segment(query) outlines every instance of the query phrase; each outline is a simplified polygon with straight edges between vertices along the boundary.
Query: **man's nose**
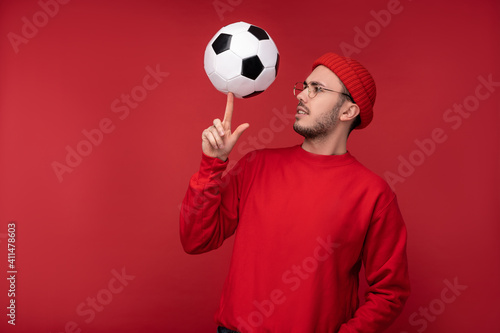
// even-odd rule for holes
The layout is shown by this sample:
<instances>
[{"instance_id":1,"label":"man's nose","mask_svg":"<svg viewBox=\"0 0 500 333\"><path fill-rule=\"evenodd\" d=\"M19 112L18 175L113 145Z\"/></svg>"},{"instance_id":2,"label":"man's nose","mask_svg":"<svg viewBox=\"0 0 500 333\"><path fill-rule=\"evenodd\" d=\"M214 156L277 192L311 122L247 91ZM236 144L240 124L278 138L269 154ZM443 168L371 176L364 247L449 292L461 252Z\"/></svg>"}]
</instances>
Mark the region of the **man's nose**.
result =
<instances>
[{"instance_id":1,"label":"man's nose","mask_svg":"<svg viewBox=\"0 0 500 333\"><path fill-rule=\"evenodd\" d=\"M306 103L309 97L308 94L309 93L307 88L303 90L298 94L297 93L296 97L298 100L303 102Z\"/></svg>"}]
</instances>

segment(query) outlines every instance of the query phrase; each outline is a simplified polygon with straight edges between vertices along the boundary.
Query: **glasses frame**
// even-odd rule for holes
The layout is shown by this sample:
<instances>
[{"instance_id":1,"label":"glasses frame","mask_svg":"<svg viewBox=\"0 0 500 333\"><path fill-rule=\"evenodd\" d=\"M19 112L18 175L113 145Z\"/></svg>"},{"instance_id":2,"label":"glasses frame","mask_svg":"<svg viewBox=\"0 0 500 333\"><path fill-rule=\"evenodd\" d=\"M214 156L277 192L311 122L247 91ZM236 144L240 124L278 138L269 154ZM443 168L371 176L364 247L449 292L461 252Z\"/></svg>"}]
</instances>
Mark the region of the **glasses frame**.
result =
<instances>
[{"instance_id":1,"label":"glasses frame","mask_svg":"<svg viewBox=\"0 0 500 333\"><path fill-rule=\"evenodd\" d=\"M347 96L350 100L351 102L355 104L355 102L351 95L342 92L331 90L317 84L312 84L314 83L308 84L305 81L301 82L300 81L295 83L293 90L294 96L298 96L299 93L307 89L308 93L308 97L312 99L317 96L318 92L322 91L326 91L338 93ZM315 93L309 89L309 85L313 85L316 86L321 90ZM303 84L304 88L305 89L298 89L297 86L299 84ZM296 91L300 91L297 94ZM315 94L312 97L311 94Z\"/></svg>"}]
</instances>

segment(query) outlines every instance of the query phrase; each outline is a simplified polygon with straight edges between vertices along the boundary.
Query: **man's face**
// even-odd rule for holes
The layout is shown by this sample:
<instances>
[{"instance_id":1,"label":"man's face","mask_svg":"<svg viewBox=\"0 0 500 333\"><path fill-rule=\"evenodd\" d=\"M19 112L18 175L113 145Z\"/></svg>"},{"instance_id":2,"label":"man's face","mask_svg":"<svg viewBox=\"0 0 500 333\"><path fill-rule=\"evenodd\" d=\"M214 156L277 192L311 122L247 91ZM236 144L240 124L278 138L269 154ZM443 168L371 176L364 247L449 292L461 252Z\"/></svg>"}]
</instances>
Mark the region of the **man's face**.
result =
<instances>
[{"instance_id":1,"label":"man's face","mask_svg":"<svg viewBox=\"0 0 500 333\"><path fill-rule=\"evenodd\" d=\"M343 95L338 93L326 91L319 91L314 98L310 98L308 94L308 90L306 88L296 96L299 101L297 108L296 119L293 127L296 132L306 138L318 138L326 136L334 130L338 121L339 116L339 112L344 100ZM316 67L305 81L309 85L314 85L339 92L344 91L340 80L331 70L321 65ZM311 87L308 89L312 90L315 88Z\"/></svg>"}]
</instances>

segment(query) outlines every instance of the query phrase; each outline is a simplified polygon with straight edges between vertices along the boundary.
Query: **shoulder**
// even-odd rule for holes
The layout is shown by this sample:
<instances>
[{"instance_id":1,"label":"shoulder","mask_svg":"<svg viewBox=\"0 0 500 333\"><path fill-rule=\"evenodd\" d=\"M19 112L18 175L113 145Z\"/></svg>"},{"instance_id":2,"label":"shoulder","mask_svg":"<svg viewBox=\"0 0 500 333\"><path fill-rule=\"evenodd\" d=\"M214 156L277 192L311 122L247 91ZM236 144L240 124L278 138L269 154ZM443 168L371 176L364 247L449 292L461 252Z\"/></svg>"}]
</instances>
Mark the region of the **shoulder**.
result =
<instances>
[{"instance_id":1,"label":"shoulder","mask_svg":"<svg viewBox=\"0 0 500 333\"><path fill-rule=\"evenodd\" d=\"M375 195L383 195L388 197L392 200L395 195L388 183L380 176L368 168L356 159L350 166L359 186L366 191L371 192Z\"/></svg>"},{"instance_id":2,"label":"shoulder","mask_svg":"<svg viewBox=\"0 0 500 333\"><path fill-rule=\"evenodd\" d=\"M397 207L397 200L396 195L387 182L381 177L356 160L351 166L353 175L353 186L349 189L359 194L360 202L367 207L371 207L371 216L376 217L387 212L388 207Z\"/></svg>"}]
</instances>

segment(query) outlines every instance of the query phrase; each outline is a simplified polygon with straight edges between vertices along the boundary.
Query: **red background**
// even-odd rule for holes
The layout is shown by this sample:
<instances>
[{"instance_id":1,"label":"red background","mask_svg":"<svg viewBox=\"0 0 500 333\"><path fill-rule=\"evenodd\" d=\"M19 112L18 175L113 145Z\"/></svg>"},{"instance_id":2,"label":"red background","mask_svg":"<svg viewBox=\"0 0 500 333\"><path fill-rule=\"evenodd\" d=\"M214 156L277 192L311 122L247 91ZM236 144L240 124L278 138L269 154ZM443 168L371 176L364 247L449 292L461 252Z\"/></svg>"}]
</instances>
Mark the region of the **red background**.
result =
<instances>
[{"instance_id":1,"label":"red background","mask_svg":"<svg viewBox=\"0 0 500 333\"><path fill-rule=\"evenodd\" d=\"M232 238L219 250L197 257L183 253L178 236L179 207L191 175L197 170L201 152L201 131L224 112L225 96L214 89L203 71L203 53L209 40L221 26L242 20L265 28L277 44L281 57L280 73L271 87L260 96L235 102L234 125L247 121L252 125L239 142L257 148L295 145L302 141L287 122L285 129L269 134L270 123L276 112L294 114L296 105L291 86L308 75L313 60L326 51L343 52L341 45L357 47L353 55L371 71L377 83L378 93L373 124L351 136L348 149L364 164L383 177L390 172L397 176L402 159L420 164L393 184L409 231L408 254L413 291L403 313L388 332L498 332L500 260L499 231L499 131L500 87L479 88L484 100L473 99L481 77L500 83L500 6L497 0L454 1L407 0L284 2L259 0L181 1L73 1L59 5L58 11L44 23L38 1L0 1L0 276L7 276L7 223L16 221L17 280L16 285L16 327L7 324L8 286L4 277L0 285L0 332L215 332L213 318L230 258ZM55 161L66 165L67 145L75 149L85 137L82 131L95 129L107 117L113 127L81 162L59 180L52 165ZM148 66L170 73L122 120L111 108L113 101L142 84ZM35 15L40 27L16 47L11 40L12 33L23 37L24 16L31 23ZM442 292L451 297L444 280L467 286L452 302L442 303ZM464 117L444 120L449 108L466 101L471 103ZM90 309L86 303L97 296L106 303L94 316L78 314L77 309ZM373 16L390 6L396 13L382 27ZM130 277L119 293L109 293L121 286L111 271L123 271ZM437 127L447 139L433 145L428 142ZM418 146L415 140L427 143L427 156ZM356 36L367 28L372 29L364 40ZM242 149L236 149L230 159L239 160ZM418 312L430 307L430 318Z\"/></svg>"}]
</instances>

